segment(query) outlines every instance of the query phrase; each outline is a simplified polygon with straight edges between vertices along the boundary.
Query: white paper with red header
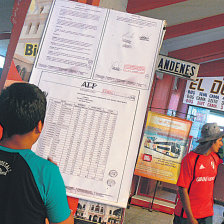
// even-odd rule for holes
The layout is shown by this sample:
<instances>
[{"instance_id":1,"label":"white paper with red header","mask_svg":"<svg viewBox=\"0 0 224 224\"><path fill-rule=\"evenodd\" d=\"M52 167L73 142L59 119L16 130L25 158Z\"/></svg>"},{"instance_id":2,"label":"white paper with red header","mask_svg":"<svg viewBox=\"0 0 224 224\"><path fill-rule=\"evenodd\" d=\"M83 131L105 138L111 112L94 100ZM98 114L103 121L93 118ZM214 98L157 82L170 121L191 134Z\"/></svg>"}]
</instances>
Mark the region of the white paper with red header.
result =
<instances>
[{"instance_id":1,"label":"white paper with red header","mask_svg":"<svg viewBox=\"0 0 224 224\"><path fill-rule=\"evenodd\" d=\"M43 132L39 140L33 149L41 156L45 157L49 156L57 162L65 182L67 194L71 196L115 206L126 207L143 126L150 91L155 70L156 62L164 31L165 22L163 21L92 6L71 1L55 0L52 5L40 45L39 50L31 76L30 82L36 84L43 90L47 92L48 107Z\"/></svg>"}]
</instances>

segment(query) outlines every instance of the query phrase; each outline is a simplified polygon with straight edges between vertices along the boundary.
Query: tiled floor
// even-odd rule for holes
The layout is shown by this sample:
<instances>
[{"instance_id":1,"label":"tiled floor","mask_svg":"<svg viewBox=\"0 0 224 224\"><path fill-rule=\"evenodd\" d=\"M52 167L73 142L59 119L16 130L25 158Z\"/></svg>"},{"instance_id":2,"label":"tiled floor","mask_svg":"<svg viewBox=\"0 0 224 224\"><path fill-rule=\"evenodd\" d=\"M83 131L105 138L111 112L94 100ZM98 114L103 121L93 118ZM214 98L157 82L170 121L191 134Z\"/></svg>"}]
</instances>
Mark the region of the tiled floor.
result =
<instances>
[{"instance_id":1,"label":"tiled floor","mask_svg":"<svg viewBox=\"0 0 224 224\"><path fill-rule=\"evenodd\" d=\"M126 209L124 224L172 224L173 216L168 214L155 211L150 212L148 209L142 208L137 206L133 206L131 205L129 209ZM224 206L214 205L214 211L213 224L221 224L224 219L223 214L224 210Z\"/></svg>"},{"instance_id":2,"label":"tiled floor","mask_svg":"<svg viewBox=\"0 0 224 224\"><path fill-rule=\"evenodd\" d=\"M143 208L136 206L130 206L130 208L128 209L126 209L125 215L124 224L171 224L173 219L173 216L168 214L155 211L150 212L148 209Z\"/></svg>"}]
</instances>

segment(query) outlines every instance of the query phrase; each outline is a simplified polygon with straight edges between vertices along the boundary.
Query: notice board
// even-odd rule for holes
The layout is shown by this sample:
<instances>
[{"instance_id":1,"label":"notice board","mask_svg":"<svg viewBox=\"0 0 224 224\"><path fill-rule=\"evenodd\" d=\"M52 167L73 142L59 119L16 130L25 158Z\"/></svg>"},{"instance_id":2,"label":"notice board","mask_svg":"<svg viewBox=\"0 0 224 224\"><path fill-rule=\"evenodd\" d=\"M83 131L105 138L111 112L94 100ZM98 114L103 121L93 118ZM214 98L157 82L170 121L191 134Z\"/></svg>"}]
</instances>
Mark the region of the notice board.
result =
<instances>
[{"instance_id":1,"label":"notice board","mask_svg":"<svg viewBox=\"0 0 224 224\"><path fill-rule=\"evenodd\" d=\"M52 4L30 79L31 83L38 85L41 89L47 92L47 113L43 131L39 140L33 148L36 153L45 158L49 156L58 164L65 183L68 195L79 198L115 206L126 207L136 158L140 141L148 100L154 74L156 62L164 33L165 22L163 21L139 16L65 0L55 0Z\"/></svg>"}]
</instances>

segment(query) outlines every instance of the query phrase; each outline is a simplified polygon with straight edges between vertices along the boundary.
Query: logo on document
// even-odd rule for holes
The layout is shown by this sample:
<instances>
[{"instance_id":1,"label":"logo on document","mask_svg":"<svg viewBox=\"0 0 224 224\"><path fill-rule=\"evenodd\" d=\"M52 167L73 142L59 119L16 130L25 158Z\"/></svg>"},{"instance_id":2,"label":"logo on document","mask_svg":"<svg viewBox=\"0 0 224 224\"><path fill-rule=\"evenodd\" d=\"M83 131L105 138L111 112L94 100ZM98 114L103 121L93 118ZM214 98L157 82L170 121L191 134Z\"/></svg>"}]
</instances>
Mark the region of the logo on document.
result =
<instances>
[{"instance_id":1,"label":"logo on document","mask_svg":"<svg viewBox=\"0 0 224 224\"><path fill-rule=\"evenodd\" d=\"M111 67L113 71L114 70L117 71L121 71L121 64L118 62L114 62Z\"/></svg>"},{"instance_id":2,"label":"logo on document","mask_svg":"<svg viewBox=\"0 0 224 224\"><path fill-rule=\"evenodd\" d=\"M107 181L107 185L110 187L112 187L116 184L115 180L111 179L108 179Z\"/></svg>"},{"instance_id":3,"label":"logo on document","mask_svg":"<svg viewBox=\"0 0 224 224\"><path fill-rule=\"evenodd\" d=\"M149 36L145 35L141 35L139 38L140 40L145 41L149 41Z\"/></svg>"},{"instance_id":4,"label":"logo on document","mask_svg":"<svg viewBox=\"0 0 224 224\"><path fill-rule=\"evenodd\" d=\"M81 86L82 87L84 87L93 89L98 85L96 83L88 82L85 81Z\"/></svg>"},{"instance_id":5,"label":"logo on document","mask_svg":"<svg viewBox=\"0 0 224 224\"><path fill-rule=\"evenodd\" d=\"M132 40L134 36L134 34L132 33L128 33L130 32L126 33L122 36L122 40L123 44L122 47L127 48L132 48L133 46L132 47L133 42L132 44Z\"/></svg>"}]
</instances>

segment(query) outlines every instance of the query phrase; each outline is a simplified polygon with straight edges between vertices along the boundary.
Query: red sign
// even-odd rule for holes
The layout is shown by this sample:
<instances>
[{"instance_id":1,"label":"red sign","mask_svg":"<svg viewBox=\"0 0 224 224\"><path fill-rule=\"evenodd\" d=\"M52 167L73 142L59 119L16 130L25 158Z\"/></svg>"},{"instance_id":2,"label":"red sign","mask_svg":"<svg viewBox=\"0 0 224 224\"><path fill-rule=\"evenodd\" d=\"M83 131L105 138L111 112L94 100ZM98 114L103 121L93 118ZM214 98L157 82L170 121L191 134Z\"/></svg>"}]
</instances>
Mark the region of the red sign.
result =
<instances>
[{"instance_id":1,"label":"red sign","mask_svg":"<svg viewBox=\"0 0 224 224\"><path fill-rule=\"evenodd\" d=\"M144 154L143 157L143 161L151 162L152 160L152 155L146 154Z\"/></svg>"}]
</instances>

